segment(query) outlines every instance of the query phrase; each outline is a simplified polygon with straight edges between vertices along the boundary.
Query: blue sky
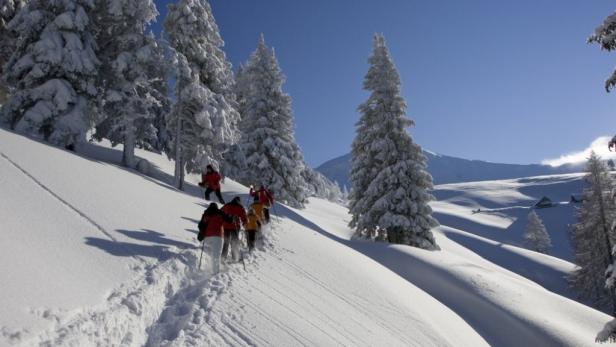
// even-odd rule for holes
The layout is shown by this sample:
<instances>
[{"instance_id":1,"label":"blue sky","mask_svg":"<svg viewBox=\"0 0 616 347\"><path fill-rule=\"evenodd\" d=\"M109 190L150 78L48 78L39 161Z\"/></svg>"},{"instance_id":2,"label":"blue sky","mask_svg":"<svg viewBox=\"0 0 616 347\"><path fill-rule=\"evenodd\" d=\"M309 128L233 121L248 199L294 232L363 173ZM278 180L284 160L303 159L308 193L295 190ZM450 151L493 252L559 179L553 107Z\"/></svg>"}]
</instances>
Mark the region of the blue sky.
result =
<instances>
[{"instance_id":1,"label":"blue sky","mask_svg":"<svg viewBox=\"0 0 616 347\"><path fill-rule=\"evenodd\" d=\"M210 0L214 14L226 44L225 50L234 67L246 60L262 31L268 44L275 47L280 64L287 78L285 89L292 97L296 123L296 138L308 163L314 166L349 151L358 117L357 107L368 95L361 87L371 49L371 39L374 32L383 32L403 82L402 92L408 104L408 115L417 125L409 131L417 143L432 151L465 158L514 163L535 163L586 148L598 137L616 133L616 92L607 94L602 85L616 64L616 53L601 52L597 45L586 45L586 38L605 17L616 10L616 4L606 0L585 1L532 0L504 1L482 0L461 1L457 0L414 1L409 0ZM170 0L156 0L162 18Z\"/></svg>"}]
</instances>

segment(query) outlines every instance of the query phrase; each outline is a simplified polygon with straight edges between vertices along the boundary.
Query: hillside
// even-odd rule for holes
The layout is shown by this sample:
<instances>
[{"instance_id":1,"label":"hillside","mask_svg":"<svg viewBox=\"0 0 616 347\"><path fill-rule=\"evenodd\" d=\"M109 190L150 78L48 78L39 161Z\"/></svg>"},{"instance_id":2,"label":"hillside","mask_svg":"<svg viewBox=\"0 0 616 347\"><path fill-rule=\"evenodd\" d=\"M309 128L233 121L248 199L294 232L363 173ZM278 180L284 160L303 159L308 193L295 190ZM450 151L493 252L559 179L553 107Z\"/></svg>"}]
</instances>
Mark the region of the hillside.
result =
<instances>
[{"instance_id":1,"label":"hillside","mask_svg":"<svg viewBox=\"0 0 616 347\"><path fill-rule=\"evenodd\" d=\"M519 223L506 209L516 205L526 206L546 189L553 189L554 200L579 187L579 176L561 176L464 186L439 186L440 201L434 206L443 225L434 232L442 251L431 252L404 246L351 240L346 208L315 198L304 211L277 204L275 222L264 233L265 239L259 250L242 264L229 264L219 276L196 269L199 253L195 224L205 205L194 176L188 177L188 192L180 192L169 186L173 165L160 155L141 151L137 154L155 165L149 176L119 167L120 151L92 144L78 155L0 129L0 215L2 226L0 249L2 285L0 292L2 345L254 346L283 345L479 346L483 345L584 346L593 344L596 333L612 318L566 297L552 281L554 272L568 272L572 267L563 251L561 258L533 253L515 246ZM246 193L246 188L227 179L223 187L226 197ZM470 210L478 206L495 211L473 215ZM564 215L570 211L558 208L549 213ZM550 233L554 224L547 222Z\"/></svg>"},{"instance_id":2,"label":"hillside","mask_svg":"<svg viewBox=\"0 0 616 347\"><path fill-rule=\"evenodd\" d=\"M442 184L464 182L508 179L544 175L549 175L578 172L583 168L578 166L566 165L555 167L547 165L532 164L528 165L495 163L478 160L470 160L437 154L424 150L424 154L427 158L428 170L432 176L435 184ZM331 180L337 182L342 187L346 186L350 188L348 174L350 167L351 154L347 154L327 161L315 169Z\"/></svg>"}]
</instances>

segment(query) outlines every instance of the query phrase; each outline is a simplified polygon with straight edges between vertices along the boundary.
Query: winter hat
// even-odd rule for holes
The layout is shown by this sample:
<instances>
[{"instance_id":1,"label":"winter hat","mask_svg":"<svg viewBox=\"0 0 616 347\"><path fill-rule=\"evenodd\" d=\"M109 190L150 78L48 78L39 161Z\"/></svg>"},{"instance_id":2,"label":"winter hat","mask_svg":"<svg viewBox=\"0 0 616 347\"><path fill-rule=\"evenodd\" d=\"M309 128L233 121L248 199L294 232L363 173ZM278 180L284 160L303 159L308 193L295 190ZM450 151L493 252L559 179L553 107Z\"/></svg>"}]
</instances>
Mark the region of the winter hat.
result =
<instances>
[{"instance_id":1,"label":"winter hat","mask_svg":"<svg viewBox=\"0 0 616 347\"><path fill-rule=\"evenodd\" d=\"M232 201L233 203L240 204L241 202L241 200L239 196L237 196L233 198Z\"/></svg>"},{"instance_id":2,"label":"winter hat","mask_svg":"<svg viewBox=\"0 0 616 347\"><path fill-rule=\"evenodd\" d=\"M209 163L206 167L207 171L208 170L214 171L214 169L212 165L210 164Z\"/></svg>"}]
</instances>

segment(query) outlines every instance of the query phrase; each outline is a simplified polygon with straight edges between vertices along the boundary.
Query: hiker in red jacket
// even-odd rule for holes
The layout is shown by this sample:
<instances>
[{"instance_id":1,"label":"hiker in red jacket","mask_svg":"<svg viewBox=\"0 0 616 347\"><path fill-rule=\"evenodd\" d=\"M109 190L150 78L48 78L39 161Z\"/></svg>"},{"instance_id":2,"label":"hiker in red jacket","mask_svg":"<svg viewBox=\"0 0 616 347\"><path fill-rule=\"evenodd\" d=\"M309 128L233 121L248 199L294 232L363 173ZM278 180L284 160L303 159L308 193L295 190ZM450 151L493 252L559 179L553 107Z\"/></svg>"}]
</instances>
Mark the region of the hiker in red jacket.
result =
<instances>
[{"instance_id":1,"label":"hiker in red jacket","mask_svg":"<svg viewBox=\"0 0 616 347\"><path fill-rule=\"evenodd\" d=\"M199 183L199 185L206 188L205 193L205 199L209 200L211 192L215 192L218 199L221 204L226 204L221 194L221 189L220 182L222 178L220 174L213 169L212 165L207 165L206 170L202 175L202 182Z\"/></svg>"},{"instance_id":2,"label":"hiker in red jacket","mask_svg":"<svg viewBox=\"0 0 616 347\"><path fill-rule=\"evenodd\" d=\"M270 217L269 208L273 205L274 201L272 194L266 189L264 185L261 185L258 190L254 190L254 186L251 185L249 194L256 199L262 204L263 204L264 208L263 212L264 212L265 223L270 223Z\"/></svg>"},{"instance_id":3,"label":"hiker in red jacket","mask_svg":"<svg viewBox=\"0 0 616 347\"><path fill-rule=\"evenodd\" d=\"M240 197L235 197L232 201L224 205L222 211L229 216L233 218L233 222L226 222L223 224L224 232L224 242L222 250L222 255L223 261L227 257L229 246L231 243L232 256L235 261L239 261L240 255L240 251L239 232L241 228L247 221L246 211L242 205Z\"/></svg>"},{"instance_id":4,"label":"hiker in red jacket","mask_svg":"<svg viewBox=\"0 0 616 347\"><path fill-rule=\"evenodd\" d=\"M234 220L219 209L216 203L211 203L204 212L198 226L199 229L198 240L204 242L204 248L207 246L208 251L212 260L212 268L213 274L217 274L220 270L220 260L224 233L223 226L225 222L231 222Z\"/></svg>"}]
</instances>

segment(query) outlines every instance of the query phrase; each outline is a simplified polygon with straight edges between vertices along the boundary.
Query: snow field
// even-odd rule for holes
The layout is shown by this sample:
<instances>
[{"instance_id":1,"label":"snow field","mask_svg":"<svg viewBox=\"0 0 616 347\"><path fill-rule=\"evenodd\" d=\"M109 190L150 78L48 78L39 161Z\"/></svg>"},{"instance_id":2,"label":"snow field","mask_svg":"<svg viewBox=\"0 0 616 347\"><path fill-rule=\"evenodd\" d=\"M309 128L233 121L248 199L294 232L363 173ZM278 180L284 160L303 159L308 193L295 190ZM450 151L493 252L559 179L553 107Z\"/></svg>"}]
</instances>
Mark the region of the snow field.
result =
<instances>
[{"instance_id":1,"label":"snow field","mask_svg":"<svg viewBox=\"0 0 616 347\"><path fill-rule=\"evenodd\" d=\"M2 336L0 345L189 346L317 345L460 346L500 345L589 346L610 317L557 294L559 285L548 284L572 266L568 262L502 243L486 236L509 230L505 222L498 231L481 219L492 215L515 226L515 218L505 210L494 214L464 214L455 199L465 195L466 188L451 190L447 208L458 208L461 216L477 218L464 230L443 226L433 232L443 251L433 252L407 247L351 240L346 208L318 199L311 199L304 211L276 205L274 223L259 251L247 257L246 264L231 264L217 277L196 269L200 249L195 238L196 224L205 205L199 189L190 184L187 194L167 186L173 166L161 156L141 151L137 154L153 163L155 180L109 163L118 162L121 152L98 146L86 147L87 158L0 130L0 171L1 256L3 277L13 279L2 284L0 297ZM481 205L495 209L521 203L492 192L491 196L502 202ZM223 186L227 198L248 190L229 179ZM46 256L50 248L63 249L55 256ZM188 182L196 182L199 177L189 176Z\"/></svg>"}]
</instances>

